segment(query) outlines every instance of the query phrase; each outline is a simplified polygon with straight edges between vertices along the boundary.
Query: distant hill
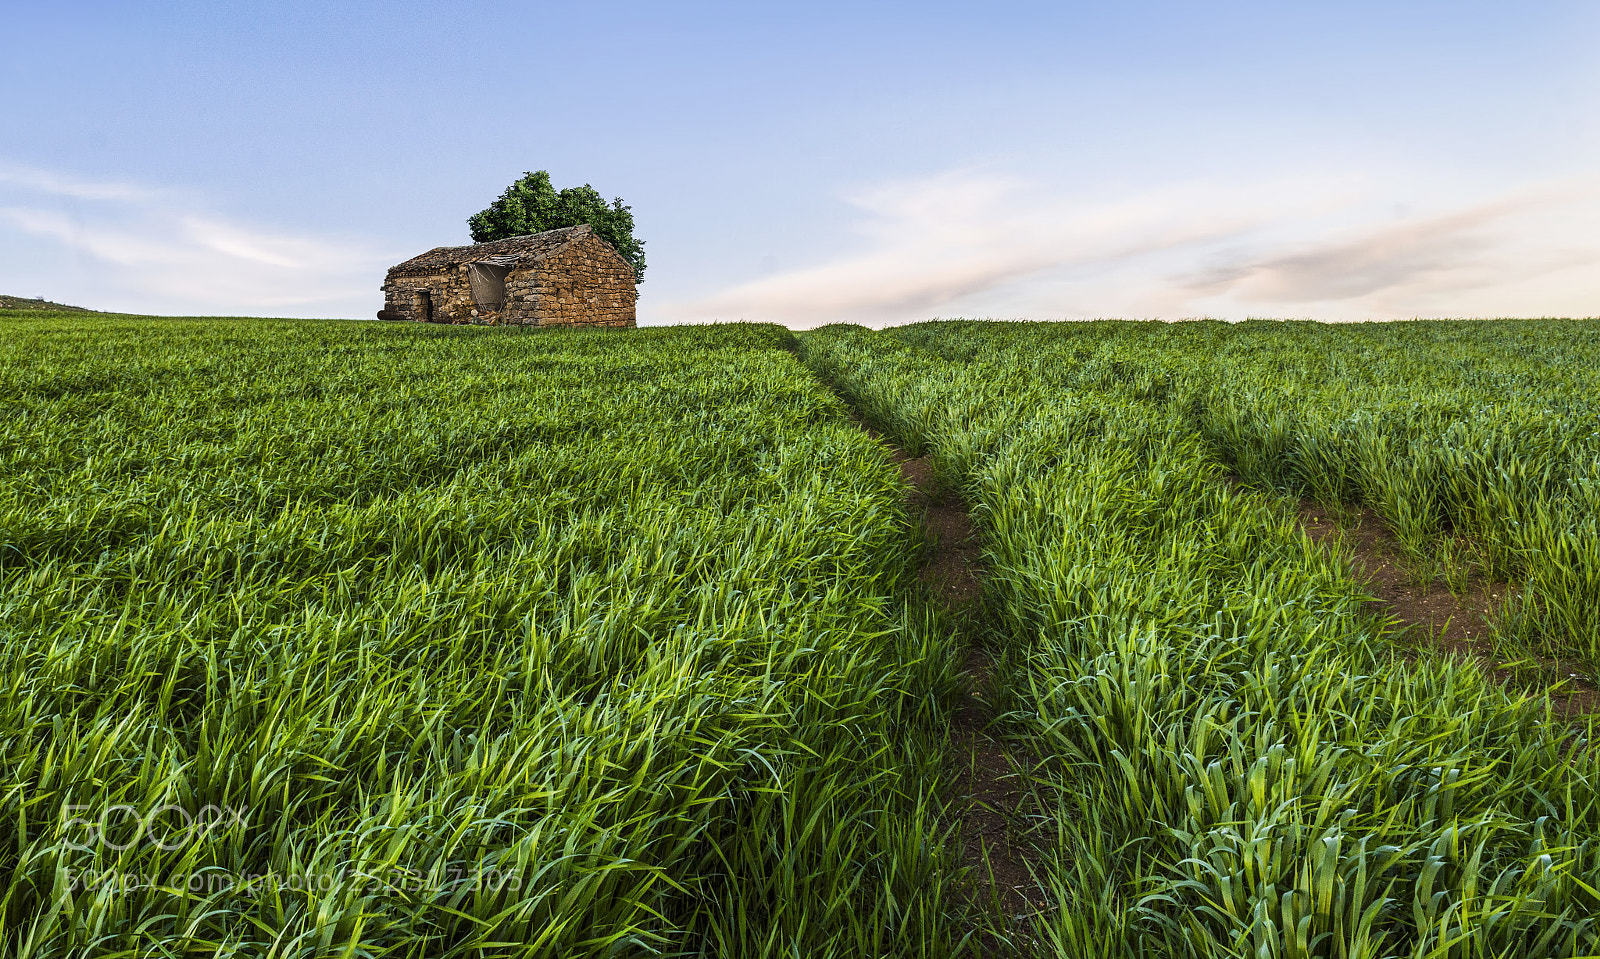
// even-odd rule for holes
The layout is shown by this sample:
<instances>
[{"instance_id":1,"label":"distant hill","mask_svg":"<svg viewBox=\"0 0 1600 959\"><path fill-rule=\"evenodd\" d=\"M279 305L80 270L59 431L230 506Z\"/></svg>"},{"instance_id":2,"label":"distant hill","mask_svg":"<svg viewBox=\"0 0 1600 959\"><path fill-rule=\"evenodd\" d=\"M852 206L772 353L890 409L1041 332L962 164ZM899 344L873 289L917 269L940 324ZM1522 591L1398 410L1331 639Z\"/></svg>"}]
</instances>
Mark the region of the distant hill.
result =
<instances>
[{"instance_id":1,"label":"distant hill","mask_svg":"<svg viewBox=\"0 0 1600 959\"><path fill-rule=\"evenodd\" d=\"M58 312L98 312L84 308L56 303L40 298L27 298L0 294L0 309L27 310Z\"/></svg>"}]
</instances>

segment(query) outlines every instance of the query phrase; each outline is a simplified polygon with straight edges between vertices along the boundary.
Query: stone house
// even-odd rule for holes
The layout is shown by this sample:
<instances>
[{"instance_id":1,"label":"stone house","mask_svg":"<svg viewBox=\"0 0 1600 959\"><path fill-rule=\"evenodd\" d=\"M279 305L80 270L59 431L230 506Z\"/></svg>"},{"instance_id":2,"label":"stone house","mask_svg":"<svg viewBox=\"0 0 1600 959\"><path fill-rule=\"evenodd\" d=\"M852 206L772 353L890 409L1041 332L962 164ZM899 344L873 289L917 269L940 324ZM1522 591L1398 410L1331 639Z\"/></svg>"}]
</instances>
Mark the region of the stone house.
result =
<instances>
[{"instance_id":1,"label":"stone house","mask_svg":"<svg viewBox=\"0 0 1600 959\"><path fill-rule=\"evenodd\" d=\"M383 286L386 307L378 312L378 319L467 324L579 327L636 327L636 278L632 266L586 224L468 246L436 248L390 268Z\"/></svg>"}]
</instances>

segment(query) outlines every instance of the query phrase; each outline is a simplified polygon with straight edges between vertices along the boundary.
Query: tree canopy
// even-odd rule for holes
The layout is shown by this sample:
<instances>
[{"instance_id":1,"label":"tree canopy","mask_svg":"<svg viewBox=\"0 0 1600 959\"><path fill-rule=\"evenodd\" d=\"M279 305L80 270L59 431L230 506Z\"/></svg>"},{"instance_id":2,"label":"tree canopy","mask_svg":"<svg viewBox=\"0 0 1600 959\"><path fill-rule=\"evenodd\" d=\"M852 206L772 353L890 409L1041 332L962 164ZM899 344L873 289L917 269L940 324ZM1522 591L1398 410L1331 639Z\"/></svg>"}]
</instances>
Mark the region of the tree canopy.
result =
<instances>
[{"instance_id":1,"label":"tree canopy","mask_svg":"<svg viewBox=\"0 0 1600 959\"><path fill-rule=\"evenodd\" d=\"M585 224L589 224L597 235L611 244L634 269L637 281L641 283L645 265L643 243L633 237L634 224L630 208L617 197L608 205L601 195L588 184L555 191L547 171L529 172L512 184L489 207L470 217L468 223L474 242L484 242Z\"/></svg>"}]
</instances>

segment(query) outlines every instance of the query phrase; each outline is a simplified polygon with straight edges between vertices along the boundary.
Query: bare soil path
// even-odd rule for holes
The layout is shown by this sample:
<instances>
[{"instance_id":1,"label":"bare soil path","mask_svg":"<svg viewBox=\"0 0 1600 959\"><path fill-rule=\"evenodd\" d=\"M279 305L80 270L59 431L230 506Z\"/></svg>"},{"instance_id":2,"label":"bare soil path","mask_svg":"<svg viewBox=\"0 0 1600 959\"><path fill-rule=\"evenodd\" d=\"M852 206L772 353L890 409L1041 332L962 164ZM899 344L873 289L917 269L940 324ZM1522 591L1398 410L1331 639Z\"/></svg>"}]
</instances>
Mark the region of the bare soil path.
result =
<instances>
[{"instance_id":1,"label":"bare soil path","mask_svg":"<svg viewBox=\"0 0 1600 959\"><path fill-rule=\"evenodd\" d=\"M859 420L857 424L889 449L908 487L906 501L912 516L920 518L926 541L918 577L932 598L964 635L967 691L952 718L950 755L957 764L955 813L960 823L963 864L970 868L972 905L981 911L999 910L1009 934L1014 940L1024 933L1027 918L1045 908L1047 899L1030 872L1031 847L1020 838L1026 826L1015 819L1026 793L1021 786L1024 766L989 730L995 716L990 659L976 641L985 571L980 538L958 492L940 486L928 457L913 457ZM1017 950L983 929L974 934L979 956L1015 955Z\"/></svg>"},{"instance_id":2,"label":"bare soil path","mask_svg":"<svg viewBox=\"0 0 1600 959\"><path fill-rule=\"evenodd\" d=\"M1518 670L1504 661L1492 640L1494 618L1501 605L1514 593L1514 586L1470 577L1459 594L1436 579L1425 580L1412 570L1395 536L1373 511L1366 509L1349 510L1343 524L1334 514L1310 499L1301 499L1297 510L1300 524L1316 542L1330 546L1343 541L1356 572L1367 581L1382 609L1416 638L1435 649L1480 662L1499 682L1522 685ZM1558 662L1543 661L1533 670L1548 683L1553 680L1566 682L1549 692L1558 716L1571 717L1600 711L1600 692Z\"/></svg>"}]
</instances>

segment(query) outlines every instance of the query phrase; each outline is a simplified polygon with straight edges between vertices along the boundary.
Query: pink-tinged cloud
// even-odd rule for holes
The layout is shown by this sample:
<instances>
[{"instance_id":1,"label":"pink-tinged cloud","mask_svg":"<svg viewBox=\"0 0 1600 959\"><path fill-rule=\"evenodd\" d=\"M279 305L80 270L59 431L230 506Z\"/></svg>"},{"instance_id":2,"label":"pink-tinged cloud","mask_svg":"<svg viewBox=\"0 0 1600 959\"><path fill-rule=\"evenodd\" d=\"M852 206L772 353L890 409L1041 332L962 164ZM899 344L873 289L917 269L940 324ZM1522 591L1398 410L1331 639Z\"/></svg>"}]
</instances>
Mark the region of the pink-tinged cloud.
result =
<instances>
[{"instance_id":1,"label":"pink-tinged cloud","mask_svg":"<svg viewBox=\"0 0 1600 959\"><path fill-rule=\"evenodd\" d=\"M1347 176L1308 176L1271 182L1196 182L1110 199L1061 196L1005 177L959 171L882 187L849 200L862 213L860 249L827 262L734 286L697 300L669 305L673 318L776 320L798 328L839 321L879 324L927 319L935 315L1064 317L1305 316L1341 320L1431 315L1595 314L1600 311L1600 244L1587 229L1600 209L1598 184L1559 182L1395 222L1392 204L1378 203L1374 181Z\"/></svg>"},{"instance_id":2,"label":"pink-tinged cloud","mask_svg":"<svg viewBox=\"0 0 1600 959\"><path fill-rule=\"evenodd\" d=\"M1600 262L1600 248L1581 225L1600 198L1594 184L1566 183L1518 193L1440 215L1390 225L1370 226L1275 254L1246 258L1198 273L1187 282L1197 296L1228 295L1247 302L1310 305L1360 301L1385 312L1424 312L1430 298L1451 294L1467 297ZM1600 291L1600 284L1573 291L1575 312L1593 312L1600 307L1588 294Z\"/></svg>"}]
</instances>

